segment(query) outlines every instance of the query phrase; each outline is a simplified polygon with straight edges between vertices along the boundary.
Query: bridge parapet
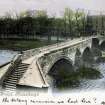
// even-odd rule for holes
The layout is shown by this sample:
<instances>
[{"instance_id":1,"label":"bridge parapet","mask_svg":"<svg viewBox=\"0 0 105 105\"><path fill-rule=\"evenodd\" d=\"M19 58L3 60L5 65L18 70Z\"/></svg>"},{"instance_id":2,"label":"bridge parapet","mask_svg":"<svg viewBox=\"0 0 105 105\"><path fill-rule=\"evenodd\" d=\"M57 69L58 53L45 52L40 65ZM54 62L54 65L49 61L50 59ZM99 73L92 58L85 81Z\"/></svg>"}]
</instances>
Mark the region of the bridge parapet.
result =
<instances>
[{"instance_id":1,"label":"bridge parapet","mask_svg":"<svg viewBox=\"0 0 105 105\"><path fill-rule=\"evenodd\" d=\"M80 37L82 38L78 38L74 40L69 39L63 42L57 43L55 44L42 47L29 50L25 51L23 51L22 60L24 60L36 55L40 53L45 51L49 51L49 49L53 49L53 51L56 47L57 48L68 46L72 46L75 42L75 44L82 43L83 40L83 44L86 40L89 40L93 38L91 37Z\"/></svg>"},{"instance_id":2,"label":"bridge parapet","mask_svg":"<svg viewBox=\"0 0 105 105\"><path fill-rule=\"evenodd\" d=\"M26 60L27 59L40 53L40 48L35 48L37 49L26 50L28 51L23 51L22 58L22 60Z\"/></svg>"}]
</instances>

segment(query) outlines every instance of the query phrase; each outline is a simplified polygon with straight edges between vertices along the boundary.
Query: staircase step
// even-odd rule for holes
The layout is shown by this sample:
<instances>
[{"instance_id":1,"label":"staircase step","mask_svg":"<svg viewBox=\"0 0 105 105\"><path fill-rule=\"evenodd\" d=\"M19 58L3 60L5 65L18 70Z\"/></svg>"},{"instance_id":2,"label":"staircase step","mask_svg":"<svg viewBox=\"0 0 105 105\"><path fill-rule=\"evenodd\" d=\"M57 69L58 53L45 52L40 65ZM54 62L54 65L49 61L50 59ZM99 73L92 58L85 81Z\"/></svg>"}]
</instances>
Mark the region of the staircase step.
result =
<instances>
[{"instance_id":1,"label":"staircase step","mask_svg":"<svg viewBox=\"0 0 105 105\"><path fill-rule=\"evenodd\" d=\"M14 78L14 77L19 75L19 74L23 72L18 73L20 72L15 72L12 77Z\"/></svg>"},{"instance_id":2,"label":"staircase step","mask_svg":"<svg viewBox=\"0 0 105 105\"><path fill-rule=\"evenodd\" d=\"M27 70L28 67L24 67L26 68L18 68L14 71L22 71Z\"/></svg>"},{"instance_id":3,"label":"staircase step","mask_svg":"<svg viewBox=\"0 0 105 105\"><path fill-rule=\"evenodd\" d=\"M26 66L30 64L28 64L22 63L18 66Z\"/></svg>"},{"instance_id":4,"label":"staircase step","mask_svg":"<svg viewBox=\"0 0 105 105\"><path fill-rule=\"evenodd\" d=\"M24 71L22 70L20 71L15 71L15 75L17 73L25 72L25 69Z\"/></svg>"},{"instance_id":5,"label":"staircase step","mask_svg":"<svg viewBox=\"0 0 105 105\"><path fill-rule=\"evenodd\" d=\"M17 79L19 77L15 77L18 75L14 74L15 75L7 78L10 79Z\"/></svg>"},{"instance_id":6,"label":"staircase step","mask_svg":"<svg viewBox=\"0 0 105 105\"><path fill-rule=\"evenodd\" d=\"M20 76L22 76L24 73L20 73L20 74L14 74L15 77L11 79L17 79L20 78ZM17 76L17 77L16 76ZM16 77L16 78L15 78Z\"/></svg>"},{"instance_id":7,"label":"staircase step","mask_svg":"<svg viewBox=\"0 0 105 105\"><path fill-rule=\"evenodd\" d=\"M12 82L8 81L4 83L7 85L10 85L8 84L14 85L14 83L18 82L16 81L10 81Z\"/></svg>"},{"instance_id":8,"label":"staircase step","mask_svg":"<svg viewBox=\"0 0 105 105\"><path fill-rule=\"evenodd\" d=\"M6 81L6 83L12 82L16 82L18 80L10 80Z\"/></svg>"},{"instance_id":9,"label":"staircase step","mask_svg":"<svg viewBox=\"0 0 105 105\"><path fill-rule=\"evenodd\" d=\"M28 68L20 68L16 70L15 71L15 72L24 71Z\"/></svg>"},{"instance_id":10,"label":"staircase step","mask_svg":"<svg viewBox=\"0 0 105 105\"><path fill-rule=\"evenodd\" d=\"M17 68L18 69L14 71L16 72L17 71L23 71L27 69L28 68Z\"/></svg>"},{"instance_id":11,"label":"staircase step","mask_svg":"<svg viewBox=\"0 0 105 105\"><path fill-rule=\"evenodd\" d=\"M9 86L12 87L16 87L16 84L6 83L6 86L9 87Z\"/></svg>"},{"instance_id":12,"label":"staircase step","mask_svg":"<svg viewBox=\"0 0 105 105\"><path fill-rule=\"evenodd\" d=\"M17 69L29 68L27 67L29 66L21 66L17 67Z\"/></svg>"},{"instance_id":13,"label":"staircase step","mask_svg":"<svg viewBox=\"0 0 105 105\"><path fill-rule=\"evenodd\" d=\"M5 83L9 82L7 83L12 82L16 82L18 80L16 79L7 79L9 80L5 81Z\"/></svg>"},{"instance_id":14,"label":"staircase step","mask_svg":"<svg viewBox=\"0 0 105 105\"><path fill-rule=\"evenodd\" d=\"M8 88L15 89L16 87L17 86L12 86L9 85L5 87Z\"/></svg>"},{"instance_id":15,"label":"staircase step","mask_svg":"<svg viewBox=\"0 0 105 105\"><path fill-rule=\"evenodd\" d=\"M17 72L26 71L28 69L26 68L22 68L17 70L13 73Z\"/></svg>"},{"instance_id":16,"label":"staircase step","mask_svg":"<svg viewBox=\"0 0 105 105\"><path fill-rule=\"evenodd\" d=\"M13 86L13 87L17 85L13 83L8 83L10 82L4 84L7 86Z\"/></svg>"},{"instance_id":17,"label":"staircase step","mask_svg":"<svg viewBox=\"0 0 105 105\"><path fill-rule=\"evenodd\" d=\"M20 65L28 65L30 64L24 63L20 63Z\"/></svg>"},{"instance_id":18,"label":"staircase step","mask_svg":"<svg viewBox=\"0 0 105 105\"><path fill-rule=\"evenodd\" d=\"M24 71L17 71L13 73L15 74L11 75L14 77L14 75L18 74L16 75L26 72Z\"/></svg>"},{"instance_id":19,"label":"staircase step","mask_svg":"<svg viewBox=\"0 0 105 105\"><path fill-rule=\"evenodd\" d=\"M5 89L11 91L11 90L15 90L16 88L17 81L18 81L20 77L24 74L27 69L29 65L29 64L28 64L23 63L19 64L17 68L13 70L13 71L9 77L4 81L4 85Z\"/></svg>"},{"instance_id":20,"label":"staircase step","mask_svg":"<svg viewBox=\"0 0 105 105\"><path fill-rule=\"evenodd\" d=\"M17 76L21 74L22 73L24 73L24 71L20 72L15 72L13 75L14 78L17 74Z\"/></svg>"},{"instance_id":21,"label":"staircase step","mask_svg":"<svg viewBox=\"0 0 105 105\"><path fill-rule=\"evenodd\" d=\"M17 68L18 69L14 71L16 72L21 71L24 71L28 69L26 68Z\"/></svg>"},{"instance_id":22,"label":"staircase step","mask_svg":"<svg viewBox=\"0 0 105 105\"><path fill-rule=\"evenodd\" d=\"M15 84L13 84L17 82L7 82L6 81L5 85L8 86L6 85L15 86Z\"/></svg>"},{"instance_id":23,"label":"staircase step","mask_svg":"<svg viewBox=\"0 0 105 105\"><path fill-rule=\"evenodd\" d=\"M28 67L29 65L30 64L26 64L22 65L17 66L19 67Z\"/></svg>"},{"instance_id":24,"label":"staircase step","mask_svg":"<svg viewBox=\"0 0 105 105\"><path fill-rule=\"evenodd\" d=\"M8 85L8 87L7 85L5 89L7 90L8 89L12 89L10 90L15 89L16 89L16 86L12 86Z\"/></svg>"}]
</instances>

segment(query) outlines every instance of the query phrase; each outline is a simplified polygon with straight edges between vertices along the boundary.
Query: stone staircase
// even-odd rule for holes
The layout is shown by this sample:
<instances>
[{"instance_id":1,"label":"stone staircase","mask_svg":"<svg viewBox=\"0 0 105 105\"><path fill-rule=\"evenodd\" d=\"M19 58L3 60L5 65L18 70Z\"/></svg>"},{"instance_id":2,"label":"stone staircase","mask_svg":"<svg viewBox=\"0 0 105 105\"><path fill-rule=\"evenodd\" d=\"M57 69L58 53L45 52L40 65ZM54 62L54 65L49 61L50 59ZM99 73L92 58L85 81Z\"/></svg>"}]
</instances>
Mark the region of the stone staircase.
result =
<instances>
[{"instance_id":1,"label":"stone staircase","mask_svg":"<svg viewBox=\"0 0 105 105\"><path fill-rule=\"evenodd\" d=\"M19 79L20 79L27 69L29 65L30 64L20 63L17 67L17 68L12 71L10 75L6 78L3 84L4 89L7 91L15 91L16 89L16 85Z\"/></svg>"}]
</instances>

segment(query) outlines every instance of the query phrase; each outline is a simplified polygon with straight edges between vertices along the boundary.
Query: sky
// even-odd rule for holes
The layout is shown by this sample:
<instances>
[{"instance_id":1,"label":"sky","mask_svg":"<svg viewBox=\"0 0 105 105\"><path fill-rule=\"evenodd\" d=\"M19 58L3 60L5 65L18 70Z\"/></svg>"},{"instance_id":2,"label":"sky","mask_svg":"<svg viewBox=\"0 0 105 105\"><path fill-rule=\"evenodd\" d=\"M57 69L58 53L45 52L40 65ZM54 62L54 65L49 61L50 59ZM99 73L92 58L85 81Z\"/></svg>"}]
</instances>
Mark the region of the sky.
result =
<instances>
[{"instance_id":1,"label":"sky","mask_svg":"<svg viewBox=\"0 0 105 105\"><path fill-rule=\"evenodd\" d=\"M105 11L105 0L0 0L0 16L2 16L6 14L7 12L11 14L16 13L20 13L21 11L32 10L38 10L40 9L41 10L43 9L49 12L47 13L50 15L62 15L62 14L64 10L64 8L68 7L72 9L76 9L78 8L88 10L101 11Z\"/></svg>"}]
</instances>

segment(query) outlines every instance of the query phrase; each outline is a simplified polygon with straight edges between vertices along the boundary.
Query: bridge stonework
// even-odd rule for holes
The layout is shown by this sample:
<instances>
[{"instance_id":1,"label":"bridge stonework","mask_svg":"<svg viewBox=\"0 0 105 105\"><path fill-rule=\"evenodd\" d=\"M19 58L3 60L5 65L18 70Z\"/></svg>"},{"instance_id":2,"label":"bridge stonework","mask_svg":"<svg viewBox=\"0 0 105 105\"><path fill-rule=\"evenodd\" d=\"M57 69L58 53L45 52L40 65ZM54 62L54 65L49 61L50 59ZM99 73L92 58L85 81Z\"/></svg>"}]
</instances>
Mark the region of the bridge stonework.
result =
<instances>
[{"instance_id":1,"label":"bridge stonework","mask_svg":"<svg viewBox=\"0 0 105 105\"><path fill-rule=\"evenodd\" d=\"M88 38L90 39L87 39L83 41L81 41L77 43L66 47L66 46L63 48L52 51L49 52L45 54L41 57L39 58L37 62L39 62L40 65L44 75L46 77L47 81L50 81L50 78L48 74L51 69L55 63L61 59L65 59L69 61L73 65L74 69L72 70L76 70L81 66L88 66L88 67L92 66L92 62L90 60L89 63L85 62L84 63L82 56L83 58L83 54L85 50L85 49L89 48L91 53L93 54L91 55L94 55L93 50L93 48L97 47L95 46L94 45L94 38L93 38ZM103 38L95 38L96 39L100 40L99 41L98 45L99 43L103 41ZM88 59L88 58L89 57L85 58Z\"/></svg>"},{"instance_id":2,"label":"bridge stonework","mask_svg":"<svg viewBox=\"0 0 105 105\"><path fill-rule=\"evenodd\" d=\"M82 55L82 54L87 47L91 48L91 45L92 39L88 39L90 40L87 40L83 42L81 42L77 44L70 46L64 47L64 48L53 51L50 52L45 54L41 57L38 59L39 64L40 64L44 74L47 75L47 74L50 70L53 65L59 60L63 58L66 59L72 63L72 65L76 65L74 64L78 62L75 62L78 60L76 59L80 57L76 57L77 49L81 52L81 57Z\"/></svg>"}]
</instances>

